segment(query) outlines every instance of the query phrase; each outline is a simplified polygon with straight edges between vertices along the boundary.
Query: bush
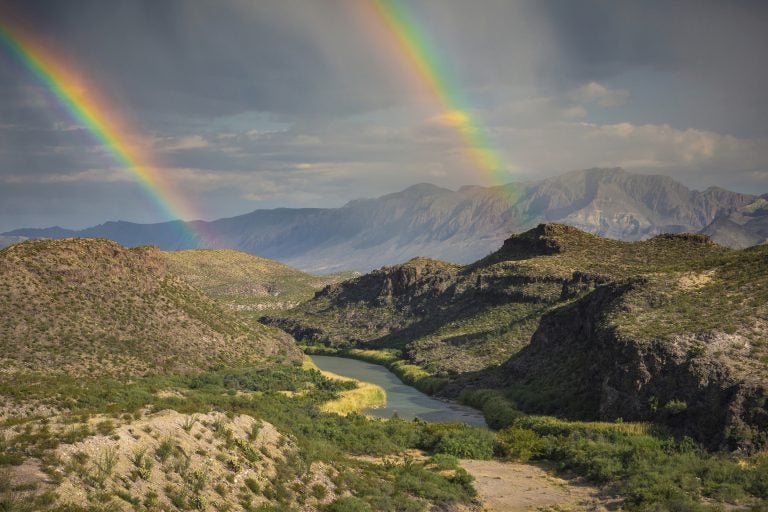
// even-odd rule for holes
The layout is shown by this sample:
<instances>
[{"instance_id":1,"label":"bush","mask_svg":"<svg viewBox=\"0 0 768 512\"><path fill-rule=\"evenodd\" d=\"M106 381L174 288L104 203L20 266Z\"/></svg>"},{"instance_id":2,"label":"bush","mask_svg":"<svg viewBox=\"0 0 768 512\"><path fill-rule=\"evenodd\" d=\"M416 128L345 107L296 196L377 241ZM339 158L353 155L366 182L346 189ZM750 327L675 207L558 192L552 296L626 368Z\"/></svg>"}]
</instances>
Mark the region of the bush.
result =
<instances>
[{"instance_id":1,"label":"bush","mask_svg":"<svg viewBox=\"0 0 768 512\"><path fill-rule=\"evenodd\" d=\"M523 462L542 457L548 450L549 443L547 439L540 436L532 430L516 427L511 427L500 431L497 435L497 450L500 457L507 460L515 460Z\"/></svg>"},{"instance_id":2,"label":"bush","mask_svg":"<svg viewBox=\"0 0 768 512\"><path fill-rule=\"evenodd\" d=\"M453 503L459 501L465 501L474 496L474 491L471 486L472 477L467 478L468 474L462 469L456 470L456 474L462 474L457 480L460 485L446 485L446 478L437 473L426 470L423 465L413 464L407 464L401 468L396 478L397 487L411 495L426 499L438 503ZM456 483L449 478L450 483Z\"/></svg>"},{"instance_id":3,"label":"bush","mask_svg":"<svg viewBox=\"0 0 768 512\"><path fill-rule=\"evenodd\" d=\"M257 481L255 479L251 478L246 478L244 482L246 486L253 494L258 495L259 495L261 490L259 485Z\"/></svg>"},{"instance_id":4,"label":"bush","mask_svg":"<svg viewBox=\"0 0 768 512\"><path fill-rule=\"evenodd\" d=\"M356 497L350 497L342 497L337 499L332 503L324 507L322 510L326 512L373 512L373 510L369 504L363 500Z\"/></svg>"},{"instance_id":5,"label":"bush","mask_svg":"<svg viewBox=\"0 0 768 512\"><path fill-rule=\"evenodd\" d=\"M510 426L514 420L524 415L516 407L515 403L505 397L499 391L488 389L470 389L462 392L459 396L459 401L464 404L473 407L482 411L487 424L491 429L501 429Z\"/></svg>"},{"instance_id":6,"label":"bush","mask_svg":"<svg viewBox=\"0 0 768 512\"><path fill-rule=\"evenodd\" d=\"M488 459L492 458L494 453L495 436L493 432L482 428L471 427L461 424L426 424L423 429L420 444L423 449L437 453L452 455L459 458Z\"/></svg>"},{"instance_id":7,"label":"bush","mask_svg":"<svg viewBox=\"0 0 768 512\"><path fill-rule=\"evenodd\" d=\"M442 470L446 470L457 469L459 462L457 457L444 453L438 453L429 458L429 463L434 464L438 469Z\"/></svg>"}]
</instances>

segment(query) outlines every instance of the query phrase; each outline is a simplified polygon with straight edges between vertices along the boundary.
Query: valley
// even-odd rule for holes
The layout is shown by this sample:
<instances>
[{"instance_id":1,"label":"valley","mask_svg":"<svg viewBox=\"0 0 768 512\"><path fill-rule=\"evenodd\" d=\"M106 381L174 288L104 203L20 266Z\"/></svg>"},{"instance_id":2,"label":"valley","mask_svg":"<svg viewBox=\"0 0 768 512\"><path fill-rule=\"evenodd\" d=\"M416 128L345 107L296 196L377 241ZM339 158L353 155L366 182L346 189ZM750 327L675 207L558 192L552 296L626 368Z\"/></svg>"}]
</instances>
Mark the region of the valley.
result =
<instances>
[{"instance_id":1,"label":"valley","mask_svg":"<svg viewBox=\"0 0 768 512\"><path fill-rule=\"evenodd\" d=\"M768 66L768 1L444 0L0 0L0 512L768 512Z\"/></svg>"},{"instance_id":2,"label":"valley","mask_svg":"<svg viewBox=\"0 0 768 512\"><path fill-rule=\"evenodd\" d=\"M319 510L335 512L354 510L479 510L483 507L606 506L634 509L714 510L722 506L759 510L768 498L765 413L764 281L768 275L763 247L734 252L700 235L666 235L639 242L609 240L563 225L545 224L507 239L498 250L467 266L420 257L363 275L313 277L281 264L230 251L163 252L151 247L127 249L105 239L30 240L1 250L4 365L0 382L0 500L5 510L97 511L106 510ZM519 489L523 474L530 491Z\"/></svg>"}]
</instances>

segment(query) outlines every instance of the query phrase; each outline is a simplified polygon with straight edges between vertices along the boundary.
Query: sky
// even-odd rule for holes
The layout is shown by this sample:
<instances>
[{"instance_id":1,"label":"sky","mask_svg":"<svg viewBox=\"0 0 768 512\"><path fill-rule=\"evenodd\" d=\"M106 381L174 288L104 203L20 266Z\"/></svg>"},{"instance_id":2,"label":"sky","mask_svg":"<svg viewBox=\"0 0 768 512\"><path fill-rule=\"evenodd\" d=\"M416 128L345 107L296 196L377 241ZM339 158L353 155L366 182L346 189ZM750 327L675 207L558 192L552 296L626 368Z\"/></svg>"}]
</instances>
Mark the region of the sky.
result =
<instances>
[{"instance_id":1,"label":"sky","mask_svg":"<svg viewBox=\"0 0 768 512\"><path fill-rule=\"evenodd\" d=\"M534 0L404 0L398 3L439 62L445 85L462 98L462 110L503 166L490 174L467 155L467 140L452 120L450 106L440 102L370 0L0 0L0 23L19 27L76 73L83 88L101 97L109 116L130 127L127 137L152 161L152 168L191 208L185 209L186 218L214 219L272 207L335 207L360 197L377 197L424 181L449 188L543 179L577 169L618 165L632 172L667 175L694 189L716 186L757 194L768 193L768 1ZM110 220L153 222L168 220L169 212L158 209L138 181L8 48L0 43L0 232L21 227L86 227Z\"/></svg>"}]
</instances>

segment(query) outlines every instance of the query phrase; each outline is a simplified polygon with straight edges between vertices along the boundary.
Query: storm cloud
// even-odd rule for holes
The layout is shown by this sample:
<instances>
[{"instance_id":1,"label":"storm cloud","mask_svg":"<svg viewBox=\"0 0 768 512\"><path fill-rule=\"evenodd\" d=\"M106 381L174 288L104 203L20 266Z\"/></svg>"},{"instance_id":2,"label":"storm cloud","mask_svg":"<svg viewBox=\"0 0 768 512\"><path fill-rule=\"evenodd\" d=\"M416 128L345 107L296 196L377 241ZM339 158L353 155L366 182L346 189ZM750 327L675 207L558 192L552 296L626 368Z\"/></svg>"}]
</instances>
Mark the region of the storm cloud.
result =
<instances>
[{"instance_id":1,"label":"storm cloud","mask_svg":"<svg viewBox=\"0 0 768 512\"><path fill-rule=\"evenodd\" d=\"M75 68L139 132L160 173L171 177L204 219L235 215L257 208L283 206L337 206L355 198L377 196L424 180L448 187L495 183L467 158L463 140L454 129L437 121L443 113L398 47L382 39L367 1L110 0L0 0L0 18L22 24ZM768 3L741 1L493 1L423 0L403 3L434 47L451 87L466 98L472 114L508 167L507 181L539 179L575 169L600 165L625 167L629 171L669 175L694 188L716 186L761 193L768 191L768 67L763 64L768 42ZM0 47L0 230L58 224L74 228L118 219L148 222L165 219L145 198L131 177L5 47Z\"/></svg>"}]
</instances>

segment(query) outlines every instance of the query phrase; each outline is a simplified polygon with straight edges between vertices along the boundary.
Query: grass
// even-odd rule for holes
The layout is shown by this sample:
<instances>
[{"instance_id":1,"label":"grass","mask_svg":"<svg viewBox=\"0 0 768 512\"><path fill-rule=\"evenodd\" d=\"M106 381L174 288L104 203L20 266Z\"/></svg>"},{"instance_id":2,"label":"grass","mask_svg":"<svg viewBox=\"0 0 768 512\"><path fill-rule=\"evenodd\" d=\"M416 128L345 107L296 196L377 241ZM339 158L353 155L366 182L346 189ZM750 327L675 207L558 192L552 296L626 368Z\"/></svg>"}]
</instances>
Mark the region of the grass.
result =
<instances>
[{"instance_id":1,"label":"grass","mask_svg":"<svg viewBox=\"0 0 768 512\"><path fill-rule=\"evenodd\" d=\"M382 407L386 405L386 393L384 389L374 384L353 379L326 371L319 370L308 355L304 357L303 368L320 371L321 375L331 380L335 380L343 382L353 382L356 386L352 389L341 391L338 398L323 403L319 408L323 412L344 415L355 413L360 413L368 409Z\"/></svg>"},{"instance_id":2,"label":"grass","mask_svg":"<svg viewBox=\"0 0 768 512\"><path fill-rule=\"evenodd\" d=\"M141 375L161 369L168 372L198 370L217 364L232 366L267 363L267 353L299 357L289 337L279 331L237 316L185 282L164 270L165 264L158 250L146 247L127 249L111 241L94 239L33 240L0 250L0 303L0 366L5 376L17 371L35 371L74 375L89 375L96 371L103 375Z\"/></svg>"},{"instance_id":3,"label":"grass","mask_svg":"<svg viewBox=\"0 0 768 512\"><path fill-rule=\"evenodd\" d=\"M411 364L407 361L399 358L399 351L391 349L380 350L352 349L341 349L323 346L311 345L301 345L306 354L321 355L330 355L360 360L384 366L397 376L403 383L415 387L426 394L433 394L440 390L447 383L449 379L438 377L418 365Z\"/></svg>"},{"instance_id":4,"label":"grass","mask_svg":"<svg viewBox=\"0 0 768 512\"><path fill-rule=\"evenodd\" d=\"M225 249L195 249L163 252L162 256L167 261L171 271L224 305L229 309L244 312L268 313L290 309L311 298L317 290L346 278L353 277L355 273L340 273L329 276L316 276L308 274L278 262L238 251Z\"/></svg>"},{"instance_id":5,"label":"grass","mask_svg":"<svg viewBox=\"0 0 768 512\"><path fill-rule=\"evenodd\" d=\"M192 416L219 409L233 416L244 414L273 424L290 440L283 449L295 446L295 450L277 459L276 475L267 482L259 482L262 495L274 506L290 508L312 498L313 487L289 484L302 481L313 462L321 462L333 468L334 485L352 492L374 510L425 510L429 499L434 503L466 503L471 493L471 483L465 479L454 480L420 463L407 468L371 465L348 458L350 454L386 455L414 448L434 449L447 435L433 433L426 437L426 424L419 422L374 420L353 412L344 416L323 412L323 405L337 399L353 389L354 383L327 378L316 370L296 367L226 369L190 374L155 375L123 381L78 379L60 386L55 376L36 375L20 379L14 389L19 397L59 400L50 395L66 394L70 408L65 419L74 425L93 414L112 410L114 429L120 429L126 413L143 416L148 406L153 410L173 409ZM130 450L126 463L128 476L138 482L145 481L140 473L143 467L151 479L170 471L185 475L183 485L171 485L161 500L170 499L180 508L199 506L189 500L199 496L211 501L224 499L212 486L207 494L198 492L190 479L194 468L185 469L185 455L176 447L176 442L153 429L137 429L133 434L157 439L147 452ZM18 420L1 427L6 435L3 439L2 453L41 457L54 450L65 430L37 428L35 420ZM259 465L266 455L256 451L251 459L242 445L247 437L259 436L264 423L248 425L241 444L225 424L204 427L215 432L213 443L229 453L220 464L232 464L229 471L234 475L253 464ZM175 419L172 424L182 436L202 432L203 426L194 423L187 432L184 421ZM102 464L104 470L98 479L106 482L124 477L120 474L109 475L110 464ZM103 460L97 453L94 459L84 461L85 469ZM227 491L226 495L238 500L236 491ZM418 491L418 481L425 481L424 491ZM174 390L178 392L157 394L159 390ZM59 471L52 461L51 471Z\"/></svg>"}]
</instances>

